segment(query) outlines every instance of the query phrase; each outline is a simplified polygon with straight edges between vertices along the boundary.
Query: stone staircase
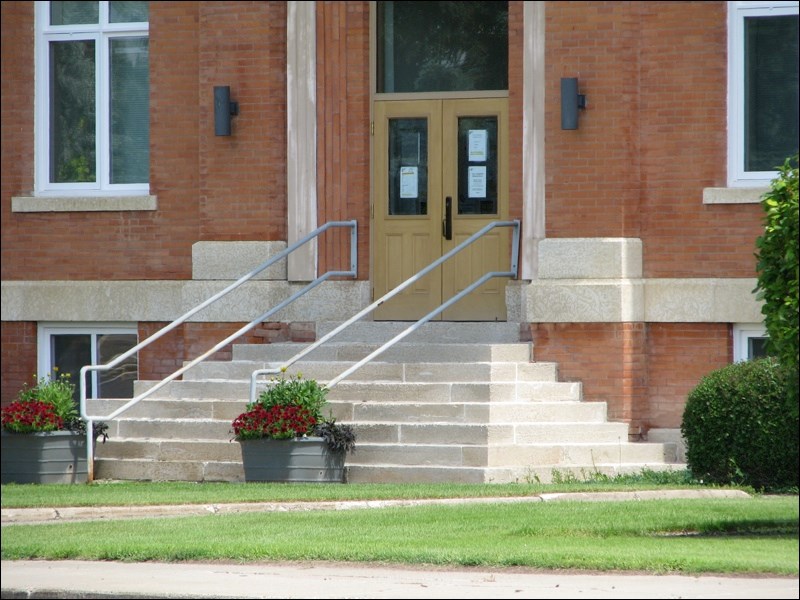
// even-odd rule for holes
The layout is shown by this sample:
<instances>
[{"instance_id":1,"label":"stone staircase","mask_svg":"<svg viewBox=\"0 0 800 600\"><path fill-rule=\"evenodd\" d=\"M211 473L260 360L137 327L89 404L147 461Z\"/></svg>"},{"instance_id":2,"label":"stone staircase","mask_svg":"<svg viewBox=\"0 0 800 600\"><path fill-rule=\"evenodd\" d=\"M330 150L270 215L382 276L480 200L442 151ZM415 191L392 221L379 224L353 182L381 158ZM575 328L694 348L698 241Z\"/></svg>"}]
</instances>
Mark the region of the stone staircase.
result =
<instances>
[{"instance_id":1,"label":"stone staircase","mask_svg":"<svg viewBox=\"0 0 800 600\"><path fill-rule=\"evenodd\" d=\"M554 473L584 478L597 473L612 474L686 467L676 461L676 449L673 444L628 442L628 425L606 421L606 403L583 401L580 383L557 381L557 364L532 361L532 344L519 342L518 324L430 322L332 388L328 396L332 416L353 425L357 434L357 451L347 457L347 482L459 482L472 483L552 481ZM234 345L232 362L203 362L109 424L110 439L96 448L95 479L130 480L244 481L239 444L232 440L230 423L246 406L252 370L280 364L304 348L305 344ZM358 322L304 358L288 371L324 382L335 377L407 327L410 323ZM92 414L107 414L124 401L93 401ZM321 337L336 325L320 322L317 335ZM156 382L137 382L137 394Z\"/></svg>"}]
</instances>

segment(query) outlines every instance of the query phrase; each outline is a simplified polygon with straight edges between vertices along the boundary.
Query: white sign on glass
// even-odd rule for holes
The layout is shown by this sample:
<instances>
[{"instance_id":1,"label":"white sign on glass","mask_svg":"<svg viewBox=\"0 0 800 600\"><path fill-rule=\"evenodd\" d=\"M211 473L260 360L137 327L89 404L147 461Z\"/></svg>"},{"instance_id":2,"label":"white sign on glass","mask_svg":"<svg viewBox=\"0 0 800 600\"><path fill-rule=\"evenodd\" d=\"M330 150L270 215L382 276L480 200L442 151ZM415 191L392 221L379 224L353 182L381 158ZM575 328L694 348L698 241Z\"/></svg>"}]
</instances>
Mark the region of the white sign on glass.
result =
<instances>
[{"instance_id":1,"label":"white sign on glass","mask_svg":"<svg viewBox=\"0 0 800 600\"><path fill-rule=\"evenodd\" d=\"M414 199L418 197L418 167L412 166L400 167L400 198L409 198Z\"/></svg>"},{"instance_id":2,"label":"white sign on glass","mask_svg":"<svg viewBox=\"0 0 800 600\"><path fill-rule=\"evenodd\" d=\"M486 198L487 176L487 171L485 166L468 166L468 194L469 198Z\"/></svg>"},{"instance_id":3,"label":"white sign on glass","mask_svg":"<svg viewBox=\"0 0 800 600\"><path fill-rule=\"evenodd\" d=\"M487 130L469 130L468 137L468 158L469 162L485 162L488 157L488 134Z\"/></svg>"}]
</instances>

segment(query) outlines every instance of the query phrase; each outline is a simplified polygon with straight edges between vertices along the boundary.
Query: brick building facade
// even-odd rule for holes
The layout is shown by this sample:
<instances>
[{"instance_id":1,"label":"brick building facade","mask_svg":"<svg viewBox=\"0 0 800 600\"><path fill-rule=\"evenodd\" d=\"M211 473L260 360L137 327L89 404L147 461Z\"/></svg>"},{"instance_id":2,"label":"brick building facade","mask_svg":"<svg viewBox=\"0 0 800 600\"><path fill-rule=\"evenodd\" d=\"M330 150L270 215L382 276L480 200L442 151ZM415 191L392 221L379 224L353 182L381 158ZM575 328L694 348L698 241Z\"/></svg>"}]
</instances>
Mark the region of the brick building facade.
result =
<instances>
[{"instance_id":1,"label":"brick building facade","mask_svg":"<svg viewBox=\"0 0 800 600\"><path fill-rule=\"evenodd\" d=\"M508 321L519 321L522 339L533 341L537 360L558 362L561 379L583 382L585 398L608 402L609 419L627 422L632 439L645 439L650 431L678 429L686 396L702 375L733 361L737 327L759 325L760 309L751 292L755 283L754 243L763 226L759 198L767 182L735 183L729 174L730 58L733 2L519 2L508 2L508 119L508 217L522 220L521 277L507 288ZM374 89L375 4L368 2L149 2L149 192L120 198L101 194L43 194L36 173L37 28L34 2L2 2L2 400L5 405L42 365L42 324L132 324L141 340L182 313L196 285L214 291L227 278L198 272L197 243L290 242L316 224L352 218L358 222L358 279L338 282L338 302L297 310L248 332L246 342L313 339L315 320L343 320L372 300L374 172L373 105L383 99ZM139 379L161 378L253 317L233 312L183 325L138 356ZM560 79L575 76L587 101L576 130L560 129ZM228 85L238 105L231 136L214 136L213 86ZM320 242L316 257L305 264L320 273L338 263L347 243L333 234ZM291 107L296 96L306 94L312 105L314 150L291 124L310 111ZM300 156L313 164L313 194L300 198L290 172ZM313 68L313 88L296 80L297 66ZM283 280L264 285L292 285L292 265ZM310 32L315 46L303 46L302 32Z\"/></svg>"}]
</instances>

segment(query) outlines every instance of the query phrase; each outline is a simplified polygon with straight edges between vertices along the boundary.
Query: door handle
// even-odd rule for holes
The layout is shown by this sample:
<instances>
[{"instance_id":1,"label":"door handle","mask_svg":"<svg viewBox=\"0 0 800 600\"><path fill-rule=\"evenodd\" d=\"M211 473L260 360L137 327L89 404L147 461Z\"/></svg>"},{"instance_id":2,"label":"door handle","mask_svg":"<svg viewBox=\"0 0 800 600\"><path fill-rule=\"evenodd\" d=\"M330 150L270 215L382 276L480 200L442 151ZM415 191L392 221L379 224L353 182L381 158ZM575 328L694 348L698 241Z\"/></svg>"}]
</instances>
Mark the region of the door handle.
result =
<instances>
[{"instance_id":1,"label":"door handle","mask_svg":"<svg viewBox=\"0 0 800 600\"><path fill-rule=\"evenodd\" d=\"M443 235L446 240L452 240L452 197L446 197L445 202L445 217L442 224Z\"/></svg>"}]
</instances>

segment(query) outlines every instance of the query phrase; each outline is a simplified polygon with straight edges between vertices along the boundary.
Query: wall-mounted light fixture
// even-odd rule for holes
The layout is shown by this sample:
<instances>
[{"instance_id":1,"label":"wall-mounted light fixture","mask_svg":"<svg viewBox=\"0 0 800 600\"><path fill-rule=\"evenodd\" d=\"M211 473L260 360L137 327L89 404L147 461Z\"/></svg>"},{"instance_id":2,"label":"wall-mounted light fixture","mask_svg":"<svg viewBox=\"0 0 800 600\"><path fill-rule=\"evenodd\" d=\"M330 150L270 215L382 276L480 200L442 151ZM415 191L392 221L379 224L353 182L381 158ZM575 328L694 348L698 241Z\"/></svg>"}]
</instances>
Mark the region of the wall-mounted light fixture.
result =
<instances>
[{"instance_id":1,"label":"wall-mounted light fixture","mask_svg":"<svg viewBox=\"0 0 800 600\"><path fill-rule=\"evenodd\" d=\"M239 114L238 106L238 102L232 102L230 99L230 86L214 86L214 114L215 136L231 136L231 117Z\"/></svg>"},{"instance_id":2,"label":"wall-mounted light fixture","mask_svg":"<svg viewBox=\"0 0 800 600\"><path fill-rule=\"evenodd\" d=\"M561 78L561 130L573 130L578 129L578 109L586 109L586 96L578 93L578 78Z\"/></svg>"}]
</instances>

